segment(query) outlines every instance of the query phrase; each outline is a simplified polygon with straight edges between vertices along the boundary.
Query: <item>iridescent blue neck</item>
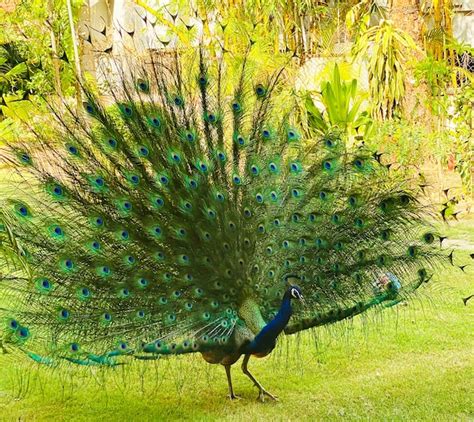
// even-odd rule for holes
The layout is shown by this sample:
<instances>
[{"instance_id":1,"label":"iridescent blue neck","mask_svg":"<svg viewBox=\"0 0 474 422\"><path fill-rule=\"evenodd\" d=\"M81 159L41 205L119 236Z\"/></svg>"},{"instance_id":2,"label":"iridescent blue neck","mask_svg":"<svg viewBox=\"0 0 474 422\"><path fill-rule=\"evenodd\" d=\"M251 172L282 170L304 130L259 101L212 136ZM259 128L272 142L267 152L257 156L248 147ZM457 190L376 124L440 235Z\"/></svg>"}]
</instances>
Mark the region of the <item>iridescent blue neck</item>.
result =
<instances>
[{"instance_id":1,"label":"iridescent blue neck","mask_svg":"<svg viewBox=\"0 0 474 422\"><path fill-rule=\"evenodd\" d=\"M261 331L257 334L252 342L246 346L244 353L259 353L271 351L275 346L277 338L287 325L292 314L291 300L291 296L287 291L284 296L279 310L274 319L264 326Z\"/></svg>"},{"instance_id":2,"label":"iridescent blue neck","mask_svg":"<svg viewBox=\"0 0 474 422\"><path fill-rule=\"evenodd\" d=\"M284 329L288 323L292 313L291 298L290 294L286 293L285 294L281 304L280 308L275 318L266 325L269 329L275 335L275 339Z\"/></svg>"}]
</instances>

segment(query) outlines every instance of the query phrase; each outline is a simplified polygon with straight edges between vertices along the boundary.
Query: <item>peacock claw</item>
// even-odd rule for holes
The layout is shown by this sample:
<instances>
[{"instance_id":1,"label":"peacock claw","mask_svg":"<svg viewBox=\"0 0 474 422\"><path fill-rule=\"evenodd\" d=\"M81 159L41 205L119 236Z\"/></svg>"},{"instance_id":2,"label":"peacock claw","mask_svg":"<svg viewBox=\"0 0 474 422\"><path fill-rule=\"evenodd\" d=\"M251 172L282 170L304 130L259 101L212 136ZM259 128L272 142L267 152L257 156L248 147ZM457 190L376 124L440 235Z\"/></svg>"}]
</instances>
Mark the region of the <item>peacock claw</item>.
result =
<instances>
[{"instance_id":1,"label":"peacock claw","mask_svg":"<svg viewBox=\"0 0 474 422\"><path fill-rule=\"evenodd\" d=\"M226 396L232 401L236 400L235 401L242 399L241 398L241 397L234 394Z\"/></svg>"},{"instance_id":2,"label":"peacock claw","mask_svg":"<svg viewBox=\"0 0 474 422\"><path fill-rule=\"evenodd\" d=\"M265 396L269 397L270 399L274 401L278 401L278 397L273 395L267 391L263 389L261 389L257 398L257 400L263 403L265 400Z\"/></svg>"}]
</instances>

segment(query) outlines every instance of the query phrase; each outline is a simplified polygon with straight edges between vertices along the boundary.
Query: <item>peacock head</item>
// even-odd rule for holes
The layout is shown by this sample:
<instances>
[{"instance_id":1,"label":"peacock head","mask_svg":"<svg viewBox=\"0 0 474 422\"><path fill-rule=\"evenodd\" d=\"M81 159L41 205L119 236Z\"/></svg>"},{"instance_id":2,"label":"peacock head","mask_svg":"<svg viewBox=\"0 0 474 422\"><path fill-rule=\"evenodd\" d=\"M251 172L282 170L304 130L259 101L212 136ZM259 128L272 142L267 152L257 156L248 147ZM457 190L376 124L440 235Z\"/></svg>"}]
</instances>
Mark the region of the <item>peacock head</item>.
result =
<instances>
[{"instance_id":1,"label":"peacock head","mask_svg":"<svg viewBox=\"0 0 474 422\"><path fill-rule=\"evenodd\" d=\"M285 279L288 286L285 295L291 299L297 299L303 303L304 304L305 303L301 288L297 285L295 283L296 280L299 280L299 277L295 276L287 276Z\"/></svg>"},{"instance_id":2,"label":"peacock head","mask_svg":"<svg viewBox=\"0 0 474 422\"><path fill-rule=\"evenodd\" d=\"M305 303L303 295L301 290L299 286L295 285L292 285L288 288L287 293L288 295L289 293L290 298L294 299L298 299L300 301L304 304Z\"/></svg>"}]
</instances>

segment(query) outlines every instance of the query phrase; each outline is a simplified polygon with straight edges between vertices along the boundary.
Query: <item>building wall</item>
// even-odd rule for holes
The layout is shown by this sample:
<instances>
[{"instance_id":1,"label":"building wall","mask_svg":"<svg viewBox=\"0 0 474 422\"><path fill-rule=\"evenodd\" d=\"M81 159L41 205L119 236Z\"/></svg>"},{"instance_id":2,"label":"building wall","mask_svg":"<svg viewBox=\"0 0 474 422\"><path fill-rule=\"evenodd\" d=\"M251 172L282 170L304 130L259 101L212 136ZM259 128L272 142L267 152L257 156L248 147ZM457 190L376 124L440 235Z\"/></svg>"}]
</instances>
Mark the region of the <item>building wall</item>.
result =
<instances>
[{"instance_id":1,"label":"building wall","mask_svg":"<svg viewBox=\"0 0 474 422\"><path fill-rule=\"evenodd\" d=\"M469 45L474 48L474 0L454 0L454 4L455 12L453 19L453 34L457 40L461 42Z\"/></svg>"}]
</instances>

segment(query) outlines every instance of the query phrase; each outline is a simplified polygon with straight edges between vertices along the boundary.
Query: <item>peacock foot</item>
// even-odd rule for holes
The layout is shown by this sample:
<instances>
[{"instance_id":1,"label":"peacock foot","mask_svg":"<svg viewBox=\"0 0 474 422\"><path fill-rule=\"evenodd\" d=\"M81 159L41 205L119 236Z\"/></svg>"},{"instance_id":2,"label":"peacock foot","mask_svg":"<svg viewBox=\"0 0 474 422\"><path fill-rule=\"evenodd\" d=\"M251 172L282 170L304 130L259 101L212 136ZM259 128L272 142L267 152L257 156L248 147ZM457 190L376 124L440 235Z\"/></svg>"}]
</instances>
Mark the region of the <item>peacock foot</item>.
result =
<instances>
[{"instance_id":1,"label":"peacock foot","mask_svg":"<svg viewBox=\"0 0 474 422\"><path fill-rule=\"evenodd\" d=\"M241 397L234 394L229 395L227 397L232 401L236 401L241 399Z\"/></svg>"},{"instance_id":2,"label":"peacock foot","mask_svg":"<svg viewBox=\"0 0 474 422\"><path fill-rule=\"evenodd\" d=\"M260 389L259 394L257 398L257 400L263 403L265 401L265 397L269 397L270 399L274 401L278 401L278 397L273 395L264 389L262 389L264 388Z\"/></svg>"}]
</instances>

